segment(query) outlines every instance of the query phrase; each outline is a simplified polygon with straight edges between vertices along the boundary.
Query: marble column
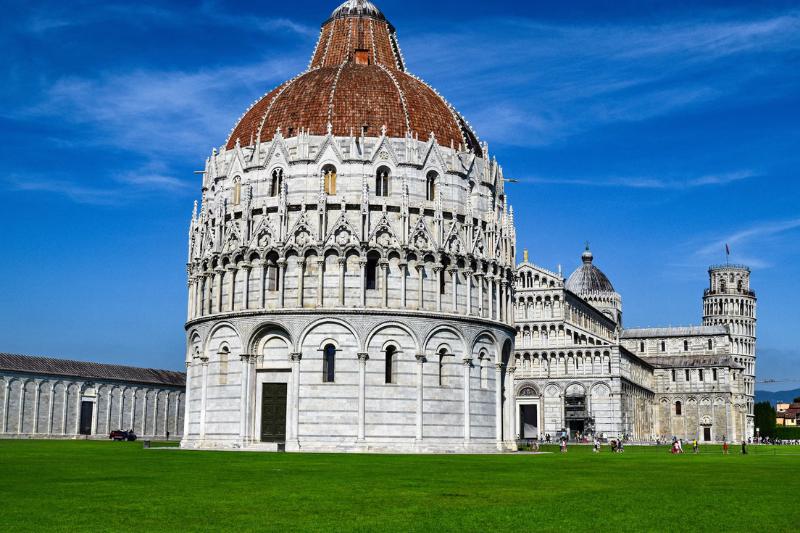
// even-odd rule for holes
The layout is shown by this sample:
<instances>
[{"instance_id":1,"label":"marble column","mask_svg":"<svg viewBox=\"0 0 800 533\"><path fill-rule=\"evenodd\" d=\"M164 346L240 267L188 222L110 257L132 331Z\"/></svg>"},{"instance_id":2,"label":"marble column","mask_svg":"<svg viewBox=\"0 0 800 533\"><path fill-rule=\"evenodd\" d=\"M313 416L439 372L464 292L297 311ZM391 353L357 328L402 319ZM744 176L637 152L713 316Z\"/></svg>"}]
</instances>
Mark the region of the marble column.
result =
<instances>
[{"instance_id":1,"label":"marble column","mask_svg":"<svg viewBox=\"0 0 800 533\"><path fill-rule=\"evenodd\" d=\"M141 425L142 423L142 429L141 434L146 436L146 427L148 407L148 395L149 391L146 389L144 389L143 400L143 407L142 420Z\"/></svg>"},{"instance_id":2,"label":"marble column","mask_svg":"<svg viewBox=\"0 0 800 533\"><path fill-rule=\"evenodd\" d=\"M5 433L7 432L8 415L9 402L10 392L10 382L6 379L4 383L3 417L2 424L2 432Z\"/></svg>"},{"instance_id":3,"label":"marble column","mask_svg":"<svg viewBox=\"0 0 800 533\"><path fill-rule=\"evenodd\" d=\"M302 354L297 352L291 354L292 374L292 385L293 389L292 398L292 434L291 436L294 441L299 448L299 404L300 382L300 370Z\"/></svg>"},{"instance_id":4,"label":"marble column","mask_svg":"<svg viewBox=\"0 0 800 533\"><path fill-rule=\"evenodd\" d=\"M473 273L471 269L466 269L464 273L465 274L466 288L466 315L471 317L472 313L472 300L471 302L472 294L472 279Z\"/></svg>"},{"instance_id":5,"label":"marble column","mask_svg":"<svg viewBox=\"0 0 800 533\"><path fill-rule=\"evenodd\" d=\"M471 390L471 377L472 359L468 357L463 358L464 378L464 407L463 405L464 413L464 439L465 443L469 443L471 436L471 404L470 400Z\"/></svg>"},{"instance_id":6,"label":"marble column","mask_svg":"<svg viewBox=\"0 0 800 533\"><path fill-rule=\"evenodd\" d=\"M247 310L250 306L250 280L251 268L252 268L250 264L242 264L243 280L242 310Z\"/></svg>"},{"instance_id":7,"label":"marble column","mask_svg":"<svg viewBox=\"0 0 800 533\"><path fill-rule=\"evenodd\" d=\"M506 386L508 402L508 415L509 439L513 441L516 439L517 431L516 427L517 423L515 391L514 376L516 368L512 366L507 367ZM563 406L562 408L562 417L563 415Z\"/></svg>"},{"instance_id":8,"label":"marble column","mask_svg":"<svg viewBox=\"0 0 800 533\"><path fill-rule=\"evenodd\" d=\"M37 433L38 425L38 418L40 390L40 386L41 382L34 382L36 387L34 397L34 410L32 431L33 435Z\"/></svg>"},{"instance_id":9,"label":"marble column","mask_svg":"<svg viewBox=\"0 0 800 533\"><path fill-rule=\"evenodd\" d=\"M200 416L200 426L199 435L201 440L205 438L205 429L207 401L208 366L209 362L208 357L203 357L201 361L202 374L201 389Z\"/></svg>"},{"instance_id":10,"label":"marble column","mask_svg":"<svg viewBox=\"0 0 800 533\"><path fill-rule=\"evenodd\" d=\"M195 295L194 297L195 287L195 281L193 276L190 276L187 285L188 302L187 307L187 322L193 318L193 310Z\"/></svg>"},{"instance_id":11,"label":"marble column","mask_svg":"<svg viewBox=\"0 0 800 533\"><path fill-rule=\"evenodd\" d=\"M228 269L230 280L229 284L228 305L228 311L234 311L235 303L236 283L238 271L234 265L229 265Z\"/></svg>"},{"instance_id":12,"label":"marble column","mask_svg":"<svg viewBox=\"0 0 800 533\"><path fill-rule=\"evenodd\" d=\"M154 399L153 418L152 416L153 422L152 433L153 437L158 435L158 429L157 425L158 417L159 395L159 391L155 389L154 394Z\"/></svg>"},{"instance_id":13,"label":"marble column","mask_svg":"<svg viewBox=\"0 0 800 533\"><path fill-rule=\"evenodd\" d=\"M484 304L484 274L479 271L476 275L476 281L478 292L478 297L477 301L478 307L478 316L483 318Z\"/></svg>"},{"instance_id":14,"label":"marble column","mask_svg":"<svg viewBox=\"0 0 800 533\"><path fill-rule=\"evenodd\" d=\"M426 362L426 358L424 354L416 354L417 366L417 377L416 420L416 441L419 442L423 440L423 420L424 398L424 363Z\"/></svg>"},{"instance_id":15,"label":"marble column","mask_svg":"<svg viewBox=\"0 0 800 533\"><path fill-rule=\"evenodd\" d=\"M511 322L510 314L511 315L513 314L509 312L509 303L507 285L508 287L508 283L505 279L501 281L501 287L500 294L502 298L503 304L501 312L500 320L504 322Z\"/></svg>"},{"instance_id":16,"label":"marble column","mask_svg":"<svg viewBox=\"0 0 800 533\"><path fill-rule=\"evenodd\" d=\"M503 440L503 425L502 402L502 378L503 364L499 362L495 362L495 419L496 429L495 433L498 446L500 446Z\"/></svg>"},{"instance_id":17,"label":"marble column","mask_svg":"<svg viewBox=\"0 0 800 533\"><path fill-rule=\"evenodd\" d=\"M346 261L346 257L338 257L339 274L338 295L339 306L344 308L345 304L345 288Z\"/></svg>"},{"instance_id":18,"label":"marble column","mask_svg":"<svg viewBox=\"0 0 800 533\"><path fill-rule=\"evenodd\" d=\"M358 440L361 441L365 440L365 420L366 378L366 364L369 357L367 353L361 352L358 356L359 382L358 409Z\"/></svg>"},{"instance_id":19,"label":"marble column","mask_svg":"<svg viewBox=\"0 0 800 533\"><path fill-rule=\"evenodd\" d=\"M249 361L250 355L243 353L240 354L241 374L240 403L240 436L239 434L240 445L244 446L246 442L248 433L248 412L250 403L249 400L249 372L250 368Z\"/></svg>"},{"instance_id":20,"label":"marble column","mask_svg":"<svg viewBox=\"0 0 800 533\"><path fill-rule=\"evenodd\" d=\"M76 412L75 429L74 434L79 434L80 422L80 418L81 404L83 392L83 386L79 383L77 388L76 407Z\"/></svg>"},{"instance_id":21,"label":"marble column","mask_svg":"<svg viewBox=\"0 0 800 533\"><path fill-rule=\"evenodd\" d=\"M61 432L64 436L67 432L66 423L67 425L68 401L68 396L69 388L71 384L67 383L64 390L64 397L62 405L62 415Z\"/></svg>"},{"instance_id":22,"label":"marble column","mask_svg":"<svg viewBox=\"0 0 800 533\"><path fill-rule=\"evenodd\" d=\"M366 258L362 257L359 261L360 267L360 304L362 308L366 306L366 272L367 262Z\"/></svg>"},{"instance_id":23,"label":"marble column","mask_svg":"<svg viewBox=\"0 0 800 533\"><path fill-rule=\"evenodd\" d=\"M454 314L458 312L458 291L457 289L458 283L457 277L458 273L458 269L456 267L452 267L447 271L451 274L452 297L452 311Z\"/></svg>"},{"instance_id":24,"label":"marble column","mask_svg":"<svg viewBox=\"0 0 800 533\"><path fill-rule=\"evenodd\" d=\"M120 397L120 403L118 417L118 427L120 430L124 430L123 422L124 422L123 415L124 417L125 397L125 393L127 389L125 388L121 388L120 391L121 392Z\"/></svg>"},{"instance_id":25,"label":"marble column","mask_svg":"<svg viewBox=\"0 0 800 533\"><path fill-rule=\"evenodd\" d=\"M418 263L415 268L417 269L418 283L417 306L418 310L423 310L424 302L424 265Z\"/></svg>"},{"instance_id":26,"label":"marble column","mask_svg":"<svg viewBox=\"0 0 800 533\"><path fill-rule=\"evenodd\" d=\"M382 272L382 278L383 282L382 291L382 306L387 309L388 305L388 296L389 274L389 264L387 260L381 260L379 264Z\"/></svg>"},{"instance_id":27,"label":"marble column","mask_svg":"<svg viewBox=\"0 0 800 533\"><path fill-rule=\"evenodd\" d=\"M494 287L494 275L490 274L486 276L487 280L487 290L488 310L488 314L487 318L492 319L494 318L494 307L493 303Z\"/></svg>"},{"instance_id":28,"label":"marble column","mask_svg":"<svg viewBox=\"0 0 800 533\"><path fill-rule=\"evenodd\" d=\"M259 357L257 354L250 354L248 362L249 370L248 368L247 399L247 412L248 418L246 436L248 442L256 442L255 428L258 427L255 419L256 415L256 411L255 404L257 396L256 392L257 380L257 374L256 369ZM291 420L287 418L287 423ZM288 411L288 403L287 408Z\"/></svg>"},{"instance_id":29,"label":"marble column","mask_svg":"<svg viewBox=\"0 0 800 533\"><path fill-rule=\"evenodd\" d=\"M17 430L17 434L22 433L22 429L24 418L24 408L26 391L27 381L23 381L20 391L20 396L19 400L18 413L17 415L18 419Z\"/></svg>"},{"instance_id":30,"label":"marble column","mask_svg":"<svg viewBox=\"0 0 800 533\"><path fill-rule=\"evenodd\" d=\"M171 392L167 391L165 399L165 405L163 425L164 431L163 436L166 437L169 430L169 420L170 398L170 393Z\"/></svg>"},{"instance_id":31,"label":"marble column","mask_svg":"<svg viewBox=\"0 0 800 533\"><path fill-rule=\"evenodd\" d=\"M502 300L502 283L499 279L495 281L496 299L496 307L495 312L497 321L503 321L502 315L503 311Z\"/></svg>"},{"instance_id":32,"label":"marble column","mask_svg":"<svg viewBox=\"0 0 800 533\"><path fill-rule=\"evenodd\" d=\"M268 268L266 260L262 260L259 269L259 274L258 278L259 282L259 287L258 291L259 297L259 309L265 309L266 290L267 268ZM277 275L276 280L277 282Z\"/></svg>"},{"instance_id":33,"label":"marble column","mask_svg":"<svg viewBox=\"0 0 800 533\"><path fill-rule=\"evenodd\" d=\"M281 308L285 307L285 279L286 267L287 261L283 258L278 260L277 264L278 268L279 291L279 301L278 306Z\"/></svg>"},{"instance_id":34,"label":"marble column","mask_svg":"<svg viewBox=\"0 0 800 533\"><path fill-rule=\"evenodd\" d=\"M192 380L191 374L192 374L191 362L187 361L186 364L186 372L185 393L184 422L183 437L186 438L189 434L190 408L189 400L191 392ZM176 428L177 426L177 417L176 419Z\"/></svg>"},{"instance_id":35,"label":"marble column","mask_svg":"<svg viewBox=\"0 0 800 533\"><path fill-rule=\"evenodd\" d=\"M52 433L52 428L54 412L54 404L55 384L51 381L50 383L48 407L47 428L47 433L50 434ZM110 406L109 404L107 428L110 433Z\"/></svg>"},{"instance_id":36,"label":"marble column","mask_svg":"<svg viewBox=\"0 0 800 533\"><path fill-rule=\"evenodd\" d=\"M433 268L436 280L435 295L436 293L436 311L441 313L442 309L442 293L441 288L443 281L444 271L442 265L435 265Z\"/></svg>"},{"instance_id":37,"label":"marble column","mask_svg":"<svg viewBox=\"0 0 800 533\"><path fill-rule=\"evenodd\" d=\"M297 292L297 300L296 298L297 307L302 308L303 306L304 279L305 275L305 267L306 261L301 259L297 261L297 273L298 277Z\"/></svg>"},{"instance_id":38,"label":"marble column","mask_svg":"<svg viewBox=\"0 0 800 533\"><path fill-rule=\"evenodd\" d=\"M400 269L401 283L401 308L406 310L407 306L407 262L401 261L399 264Z\"/></svg>"},{"instance_id":39,"label":"marble column","mask_svg":"<svg viewBox=\"0 0 800 533\"><path fill-rule=\"evenodd\" d=\"M224 278L224 270L221 266L216 268L217 296L217 305L216 312L222 312L223 306L223 298L222 300L223 292L222 290Z\"/></svg>"}]
</instances>

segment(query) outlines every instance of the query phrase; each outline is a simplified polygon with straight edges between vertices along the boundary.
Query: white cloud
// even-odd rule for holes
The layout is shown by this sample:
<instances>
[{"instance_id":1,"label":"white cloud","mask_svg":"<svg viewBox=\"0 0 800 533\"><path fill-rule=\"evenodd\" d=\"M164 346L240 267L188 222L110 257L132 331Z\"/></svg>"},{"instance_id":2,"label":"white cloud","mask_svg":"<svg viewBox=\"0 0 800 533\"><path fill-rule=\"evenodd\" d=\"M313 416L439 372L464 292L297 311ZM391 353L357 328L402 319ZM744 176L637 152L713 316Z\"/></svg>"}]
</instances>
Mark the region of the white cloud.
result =
<instances>
[{"instance_id":1,"label":"white cloud","mask_svg":"<svg viewBox=\"0 0 800 533\"><path fill-rule=\"evenodd\" d=\"M794 11L774 16L721 20L719 14L658 25L622 23L593 26L541 23L526 19L505 19L442 29L440 33L412 36L404 42L411 69L422 69L423 76L435 79L434 84L461 108L482 136L492 142L523 146L545 145L612 123L646 120L723 98L769 98L782 92L798 90L798 77L785 68L786 53L800 51L800 14ZM789 83L763 83L761 91L749 91L745 88L755 80L780 79Z\"/></svg>"},{"instance_id":2,"label":"white cloud","mask_svg":"<svg viewBox=\"0 0 800 533\"><path fill-rule=\"evenodd\" d=\"M246 93L249 87L253 95L259 96L294 72L296 66L281 60L270 60L254 64L198 70L193 72L140 70L130 72L105 74L96 79L76 78L62 78L51 85L37 105L17 112L14 118L33 119L51 118L63 124L73 126L74 141L80 140L89 145L110 146L154 158L168 158L202 154L210 149L210 139L222 144L246 103L230 95Z\"/></svg>"},{"instance_id":3,"label":"white cloud","mask_svg":"<svg viewBox=\"0 0 800 533\"><path fill-rule=\"evenodd\" d=\"M542 184L551 184L590 187L610 187L640 189L673 190L682 190L708 186L724 185L758 176L755 172L747 170L736 171L736 172L680 178L665 178L640 176L620 177L599 177L566 179L552 177L519 177L519 183Z\"/></svg>"},{"instance_id":4,"label":"white cloud","mask_svg":"<svg viewBox=\"0 0 800 533\"><path fill-rule=\"evenodd\" d=\"M785 237L787 233L800 228L800 217L786 220L760 222L717 239L713 242L698 249L695 255L700 256L708 256L721 253L727 243L736 254L738 261L751 263L755 261L763 262L760 258L743 257L743 254L739 254L737 248L741 248L747 252L752 244L764 245L765 240Z\"/></svg>"},{"instance_id":5,"label":"white cloud","mask_svg":"<svg viewBox=\"0 0 800 533\"><path fill-rule=\"evenodd\" d=\"M101 176L95 179L79 181L59 177L47 177L39 175L11 175L0 181L6 189L24 192L45 192L63 196L74 202L82 204L106 206L123 204L149 195L168 194L190 194L194 186L186 181L157 170L158 165L149 164L128 172L111 174L105 177Z\"/></svg>"}]
</instances>

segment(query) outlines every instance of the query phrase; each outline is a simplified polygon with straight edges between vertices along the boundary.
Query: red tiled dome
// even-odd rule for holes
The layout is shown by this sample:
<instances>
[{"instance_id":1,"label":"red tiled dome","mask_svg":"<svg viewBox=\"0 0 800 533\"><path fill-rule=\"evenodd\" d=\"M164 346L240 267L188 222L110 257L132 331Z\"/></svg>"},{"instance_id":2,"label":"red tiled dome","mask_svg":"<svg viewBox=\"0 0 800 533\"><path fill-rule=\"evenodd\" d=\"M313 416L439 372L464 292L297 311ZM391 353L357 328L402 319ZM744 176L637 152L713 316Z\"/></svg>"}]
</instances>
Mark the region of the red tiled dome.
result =
<instances>
[{"instance_id":1,"label":"red tiled dome","mask_svg":"<svg viewBox=\"0 0 800 533\"><path fill-rule=\"evenodd\" d=\"M386 134L391 137L403 137L408 131L424 140L433 132L439 144L467 147L480 154L480 147L476 136L461 115L429 86L406 72L394 29L371 3L361 0L350 0L341 5L324 24L308 70L299 76L282 84L268 93L249 109L234 128L227 142L227 147L232 148L238 139L242 145L249 145L255 138L270 139L279 127L285 136L294 136L302 129L312 134L324 135L330 122L334 135L364 134L368 136L379 136L382 127L386 127Z\"/></svg>"}]
</instances>

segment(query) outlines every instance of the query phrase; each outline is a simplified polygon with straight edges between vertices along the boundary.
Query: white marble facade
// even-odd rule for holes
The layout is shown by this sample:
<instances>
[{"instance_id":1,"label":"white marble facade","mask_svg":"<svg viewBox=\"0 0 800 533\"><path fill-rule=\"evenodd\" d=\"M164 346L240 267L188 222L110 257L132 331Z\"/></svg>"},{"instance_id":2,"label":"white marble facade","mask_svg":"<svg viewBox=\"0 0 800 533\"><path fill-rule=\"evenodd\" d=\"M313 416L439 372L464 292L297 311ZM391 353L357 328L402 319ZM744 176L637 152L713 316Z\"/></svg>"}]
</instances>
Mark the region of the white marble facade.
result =
<instances>
[{"instance_id":1,"label":"white marble facade","mask_svg":"<svg viewBox=\"0 0 800 533\"><path fill-rule=\"evenodd\" d=\"M270 142L214 152L206 165L201 209L192 216L189 252L189 300L187 329L187 417L183 447L237 447L272 449L284 444L287 450L489 451L513 446L512 417L505 386L513 336L511 309L515 247L513 215L506 202L501 168L483 152L484 157L438 145L435 139L350 138L302 135L284 139L278 132ZM285 383L285 430L276 436L264 436L262 412L264 383ZM328 345L335 349L333 381L326 382L324 355ZM393 352L392 369L386 370L386 350Z\"/></svg>"}]
</instances>

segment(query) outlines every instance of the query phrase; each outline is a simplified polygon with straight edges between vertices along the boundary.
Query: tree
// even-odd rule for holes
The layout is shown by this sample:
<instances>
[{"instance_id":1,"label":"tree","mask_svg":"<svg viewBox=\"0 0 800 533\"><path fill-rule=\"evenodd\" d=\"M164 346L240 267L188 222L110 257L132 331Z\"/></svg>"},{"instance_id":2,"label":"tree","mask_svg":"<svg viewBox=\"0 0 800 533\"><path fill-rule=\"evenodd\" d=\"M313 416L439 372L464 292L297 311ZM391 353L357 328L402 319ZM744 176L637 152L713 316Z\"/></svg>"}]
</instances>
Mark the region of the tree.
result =
<instances>
[{"instance_id":1,"label":"tree","mask_svg":"<svg viewBox=\"0 0 800 533\"><path fill-rule=\"evenodd\" d=\"M776 412L770 402L760 402L755 404L754 411L755 425L759 430L761 436L773 437L775 435L776 421Z\"/></svg>"},{"instance_id":2,"label":"tree","mask_svg":"<svg viewBox=\"0 0 800 533\"><path fill-rule=\"evenodd\" d=\"M793 403L800 403L800 396L793 398Z\"/></svg>"}]
</instances>

